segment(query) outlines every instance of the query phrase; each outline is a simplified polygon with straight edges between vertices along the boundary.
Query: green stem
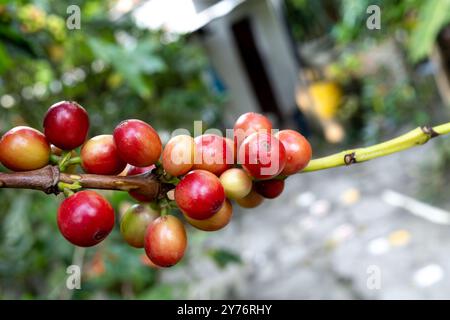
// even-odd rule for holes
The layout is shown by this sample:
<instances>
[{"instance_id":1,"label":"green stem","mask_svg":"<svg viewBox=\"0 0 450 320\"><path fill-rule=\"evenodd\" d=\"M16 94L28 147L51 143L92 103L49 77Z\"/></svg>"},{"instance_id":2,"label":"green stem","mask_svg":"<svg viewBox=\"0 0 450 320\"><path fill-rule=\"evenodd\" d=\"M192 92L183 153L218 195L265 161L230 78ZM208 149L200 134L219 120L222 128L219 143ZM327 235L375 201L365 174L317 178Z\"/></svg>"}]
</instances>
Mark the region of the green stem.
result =
<instances>
[{"instance_id":1,"label":"green stem","mask_svg":"<svg viewBox=\"0 0 450 320\"><path fill-rule=\"evenodd\" d=\"M182 180L179 178L175 177L168 174L166 174L162 176L161 175L160 180L165 183L175 185L175 186Z\"/></svg>"},{"instance_id":2,"label":"green stem","mask_svg":"<svg viewBox=\"0 0 450 320\"><path fill-rule=\"evenodd\" d=\"M66 198L67 198L75 194L76 193L72 190L67 188L64 188L63 191L64 194Z\"/></svg>"},{"instance_id":3,"label":"green stem","mask_svg":"<svg viewBox=\"0 0 450 320\"><path fill-rule=\"evenodd\" d=\"M432 128L430 127L420 127L398 137L379 144L374 145L369 147L353 149L341 152L321 158L311 160L307 167L298 173L315 171L363 162L414 147L425 143L432 138L441 135L450 134L450 122Z\"/></svg>"},{"instance_id":4,"label":"green stem","mask_svg":"<svg viewBox=\"0 0 450 320\"><path fill-rule=\"evenodd\" d=\"M70 159L66 162L66 166L76 165L81 164L81 157L74 157Z\"/></svg>"},{"instance_id":5,"label":"green stem","mask_svg":"<svg viewBox=\"0 0 450 320\"><path fill-rule=\"evenodd\" d=\"M162 206L164 207L161 207L160 215L163 216L167 216L169 214L170 210L167 206Z\"/></svg>"},{"instance_id":6,"label":"green stem","mask_svg":"<svg viewBox=\"0 0 450 320\"><path fill-rule=\"evenodd\" d=\"M83 187L77 182L71 183L71 184L63 182L58 182L58 189L62 192L63 192L66 197L70 197L72 195L77 191L81 189Z\"/></svg>"},{"instance_id":7,"label":"green stem","mask_svg":"<svg viewBox=\"0 0 450 320\"><path fill-rule=\"evenodd\" d=\"M60 157L56 155L52 154L51 156L50 154L50 163L54 165L57 165L59 163L60 159Z\"/></svg>"},{"instance_id":8,"label":"green stem","mask_svg":"<svg viewBox=\"0 0 450 320\"><path fill-rule=\"evenodd\" d=\"M64 151L61 157L58 165L61 172L64 172L67 166L68 161L70 160L72 155L71 152L72 151Z\"/></svg>"}]
</instances>

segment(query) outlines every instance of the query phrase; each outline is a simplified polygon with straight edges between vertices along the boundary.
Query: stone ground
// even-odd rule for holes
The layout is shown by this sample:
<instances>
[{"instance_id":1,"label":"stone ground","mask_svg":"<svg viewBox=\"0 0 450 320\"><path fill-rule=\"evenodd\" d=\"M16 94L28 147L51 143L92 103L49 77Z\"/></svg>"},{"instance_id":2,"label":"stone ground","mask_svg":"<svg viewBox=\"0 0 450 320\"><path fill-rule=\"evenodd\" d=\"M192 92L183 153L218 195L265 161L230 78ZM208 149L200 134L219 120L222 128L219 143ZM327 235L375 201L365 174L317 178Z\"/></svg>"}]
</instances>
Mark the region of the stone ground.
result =
<instances>
[{"instance_id":1,"label":"stone ground","mask_svg":"<svg viewBox=\"0 0 450 320\"><path fill-rule=\"evenodd\" d=\"M277 199L266 202L257 209L250 210L236 209L233 222L223 231L211 234L199 233L195 235L189 251L191 265L187 268L176 268L162 275L167 282L188 282L188 298L299 299L435 299L450 298L450 225L431 222L427 217L438 214L443 221L450 217L449 211L437 211L430 207L406 201L410 209L392 205L389 199L389 189L413 198L419 192L417 176L424 159L419 157L424 154L432 156L437 144L431 140L427 145L368 163L301 175L288 180L284 194ZM224 269L220 269L209 259L202 255L207 248L223 247L241 253L243 264L230 264ZM426 218L411 213L415 211Z\"/></svg>"}]
</instances>

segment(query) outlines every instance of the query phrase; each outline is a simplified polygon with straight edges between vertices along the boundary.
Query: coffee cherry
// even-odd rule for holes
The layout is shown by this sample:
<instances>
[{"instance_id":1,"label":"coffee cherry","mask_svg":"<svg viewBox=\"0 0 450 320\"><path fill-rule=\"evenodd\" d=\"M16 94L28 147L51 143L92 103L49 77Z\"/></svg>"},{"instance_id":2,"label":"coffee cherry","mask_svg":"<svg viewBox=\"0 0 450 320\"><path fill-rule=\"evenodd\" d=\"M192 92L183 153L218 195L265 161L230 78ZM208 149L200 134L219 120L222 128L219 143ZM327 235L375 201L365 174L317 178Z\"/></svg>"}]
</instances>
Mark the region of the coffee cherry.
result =
<instances>
[{"instance_id":1,"label":"coffee cherry","mask_svg":"<svg viewBox=\"0 0 450 320\"><path fill-rule=\"evenodd\" d=\"M272 125L271 121L264 115L252 112L247 112L249 113L242 114L236 121L234 126L234 130L242 130L247 133L247 136L253 133L261 130L265 130L267 134L271 134Z\"/></svg>"},{"instance_id":2,"label":"coffee cherry","mask_svg":"<svg viewBox=\"0 0 450 320\"><path fill-rule=\"evenodd\" d=\"M305 137L299 133L293 130L283 130L276 133L275 136L282 142L284 147L286 151L286 158L287 162L281 174L284 175L291 175L296 173L300 171L306 167L310 160L312 155L312 151L311 147L309 143Z\"/></svg>"},{"instance_id":3,"label":"coffee cherry","mask_svg":"<svg viewBox=\"0 0 450 320\"><path fill-rule=\"evenodd\" d=\"M42 133L32 128L23 126L19 126L10 130L3 135L0 141L0 162L9 169L15 171L25 171L38 169L46 166L49 162L51 150L50 146L45 137Z\"/></svg>"},{"instance_id":4,"label":"coffee cherry","mask_svg":"<svg viewBox=\"0 0 450 320\"><path fill-rule=\"evenodd\" d=\"M213 134L205 134L195 138L195 147L196 155L194 169L206 170L216 175L219 175L232 166L234 162L233 155L233 150L229 146L224 138Z\"/></svg>"},{"instance_id":5,"label":"coffee cherry","mask_svg":"<svg viewBox=\"0 0 450 320\"><path fill-rule=\"evenodd\" d=\"M184 225L178 218L170 215L166 216L163 216L150 223L147 229L145 237L145 251L149 259L155 264L161 267L170 267L176 264L183 258L187 245L187 237Z\"/></svg>"},{"instance_id":6,"label":"coffee cherry","mask_svg":"<svg viewBox=\"0 0 450 320\"><path fill-rule=\"evenodd\" d=\"M160 267L151 261L145 253L144 253L140 255L140 260L142 264L153 269L158 269L162 268Z\"/></svg>"},{"instance_id":7,"label":"coffee cherry","mask_svg":"<svg viewBox=\"0 0 450 320\"><path fill-rule=\"evenodd\" d=\"M87 191L81 191L65 199L61 204L58 211L57 220L59 230L66 239L73 244L82 247L89 247L97 244L106 238L113 228L115 217L113 208L107 200L97 193L93 191L85 190Z\"/></svg>"},{"instance_id":8,"label":"coffee cherry","mask_svg":"<svg viewBox=\"0 0 450 320\"><path fill-rule=\"evenodd\" d=\"M224 138L230 151L232 152L232 157L234 165L235 164L237 163L237 153L236 146L233 140L229 138Z\"/></svg>"},{"instance_id":9,"label":"coffee cherry","mask_svg":"<svg viewBox=\"0 0 450 320\"><path fill-rule=\"evenodd\" d=\"M203 220L196 220L191 218L185 214L184 215L187 221L193 226L198 229L205 231L216 231L221 229L225 227L230 222L232 215L232 206L230 200L226 200L220 210L211 217L207 219Z\"/></svg>"},{"instance_id":10,"label":"coffee cherry","mask_svg":"<svg viewBox=\"0 0 450 320\"><path fill-rule=\"evenodd\" d=\"M138 175L146 173L153 171L156 167L155 165L152 165L144 167L140 167L132 166L130 165L128 169L127 168L126 176L131 176Z\"/></svg>"},{"instance_id":11,"label":"coffee cherry","mask_svg":"<svg viewBox=\"0 0 450 320\"><path fill-rule=\"evenodd\" d=\"M120 231L125 241L131 246L138 248L144 248L144 240L147 227L149 224L160 216L158 212L144 205L137 204L132 206L126 211L122 217L120 225Z\"/></svg>"},{"instance_id":12,"label":"coffee cherry","mask_svg":"<svg viewBox=\"0 0 450 320\"><path fill-rule=\"evenodd\" d=\"M158 161L162 151L162 146L161 141L156 131L148 124L140 120L131 119L133 120L126 120L120 123L114 130L114 140L121 156L124 161L134 166L143 167L154 164Z\"/></svg>"},{"instance_id":13,"label":"coffee cherry","mask_svg":"<svg viewBox=\"0 0 450 320\"><path fill-rule=\"evenodd\" d=\"M220 181L225 191L227 197L231 199L239 199L244 197L249 194L252 188L252 180L244 170L236 168L231 168L222 173L220 177Z\"/></svg>"},{"instance_id":14,"label":"coffee cherry","mask_svg":"<svg viewBox=\"0 0 450 320\"><path fill-rule=\"evenodd\" d=\"M285 180L279 180L275 179L273 180L269 180L259 181L255 182L254 186L256 191L265 198L272 199L276 198L277 197L283 192L285 184Z\"/></svg>"},{"instance_id":15,"label":"coffee cherry","mask_svg":"<svg viewBox=\"0 0 450 320\"><path fill-rule=\"evenodd\" d=\"M162 156L162 163L164 170L168 173L173 176L179 176L184 175L189 172L192 168L194 164L195 150L195 146L194 139L187 135L179 135L170 139L164 148Z\"/></svg>"},{"instance_id":16,"label":"coffee cherry","mask_svg":"<svg viewBox=\"0 0 450 320\"><path fill-rule=\"evenodd\" d=\"M194 170L187 174L178 184L175 189L175 199L178 206L182 211L192 219L201 220L207 219L219 211L225 200L225 193L219 179L213 174L204 170Z\"/></svg>"},{"instance_id":17,"label":"coffee cherry","mask_svg":"<svg viewBox=\"0 0 450 320\"><path fill-rule=\"evenodd\" d=\"M67 101L61 101L51 106L48 110L44 118L44 132L49 142L64 150L71 150L76 148L83 144L86 138L89 128L89 118L85 109L75 102Z\"/></svg>"},{"instance_id":18,"label":"coffee cherry","mask_svg":"<svg viewBox=\"0 0 450 320\"><path fill-rule=\"evenodd\" d=\"M150 166L145 167L141 167L129 166L129 167L126 174L128 176L140 175L141 174L148 173L155 169L156 168L155 164ZM135 199L140 202L150 202L154 200L154 198L140 193L136 191L129 191L130 196L131 196Z\"/></svg>"},{"instance_id":19,"label":"coffee cherry","mask_svg":"<svg viewBox=\"0 0 450 320\"><path fill-rule=\"evenodd\" d=\"M238 159L244 169L253 177L261 180L266 179L270 179L276 176L284 169L286 162L286 153L283 144L278 139L271 135L263 133L253 133L244 140L239 150Z\"/></svg>"},{"instance_id":20,"label":"coffee cherry","mask_svg":"<svg viewBox=\"0 0 450 320\"><path fill-rule=\"evenodd\" d=\"M116 175L123 171L127 164L120 158L112 135L99 135L87 141L82 147L81 152L82 166L85 172L93 174L108 175Z\"/></svg>"},{"instance_id":21,"label":"coffee cherry","mask_svg":"<svg viewBox=\"0 0 450 320\"><path fill-rule=\"evenodd\" d=\"M254 208L260 205L264 200L264 198L254 190L252 190L246 197L239 199L236 200L237 204L242 207L245 208Z\"/></svg>"},{"instance_id":22,"label":"coffee cherry","mask_svg":"<svg viewBox=\"0 0 450 320\"><path fill-rule=\"evenodd\" d=\"M267 134L271 134L272 126L273 128L271 121L264 115L252 112L250 112L241 115L237 120L234 126L234 132L236 149L238 150L240 146L244 139L253 133L258 132L266 133Z\"/></svg>"}]
</instances>

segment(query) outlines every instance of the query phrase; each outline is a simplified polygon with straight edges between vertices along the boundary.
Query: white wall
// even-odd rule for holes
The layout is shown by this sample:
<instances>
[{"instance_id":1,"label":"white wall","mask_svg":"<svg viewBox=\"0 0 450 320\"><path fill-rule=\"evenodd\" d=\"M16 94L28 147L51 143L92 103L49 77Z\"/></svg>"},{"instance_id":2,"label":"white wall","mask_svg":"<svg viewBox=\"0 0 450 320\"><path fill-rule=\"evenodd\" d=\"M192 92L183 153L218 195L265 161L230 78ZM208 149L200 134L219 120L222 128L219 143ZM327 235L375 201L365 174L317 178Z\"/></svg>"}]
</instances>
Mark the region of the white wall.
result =
<instances>
[{"instance_id":1,"label":"white wall","mask_svg":"<svg viewBox=\"0 0 450 320\"><path fill-rule=\"evenodd\" d=\"M254 11L257 18L255 21L256 38L264 62L277 98L283 113L291 111L291 108L296 105L295 100L295 91L298 75L298 67L290 45L288 36L285 31L277 11L270 0L257 0L254 2L265 3L265 5L259 5L254 7Z\"/></svg>"},{"instance_id":2,"label":"white wall","mask_svg":"<svg viewBox=\"0 0 450 320\"><path fill-rule=\"evenodd\" d=\"M244 67L241 63L240 58L231 33L231 24L247 16L251 16L258 46L276 96L282 112L285 114L295 106L295 89L297 80L298 68L287 37L284 31L282 22L278 20L277 11L270 0L248 0L227 16L213 21L205 27L206 35L201 41L209 54L212 63L227 88L230 101L226 107L225 120L227 125L231 125L240 114L250 111L261 111L248 79Z\"/></svg>"}]
</instances>

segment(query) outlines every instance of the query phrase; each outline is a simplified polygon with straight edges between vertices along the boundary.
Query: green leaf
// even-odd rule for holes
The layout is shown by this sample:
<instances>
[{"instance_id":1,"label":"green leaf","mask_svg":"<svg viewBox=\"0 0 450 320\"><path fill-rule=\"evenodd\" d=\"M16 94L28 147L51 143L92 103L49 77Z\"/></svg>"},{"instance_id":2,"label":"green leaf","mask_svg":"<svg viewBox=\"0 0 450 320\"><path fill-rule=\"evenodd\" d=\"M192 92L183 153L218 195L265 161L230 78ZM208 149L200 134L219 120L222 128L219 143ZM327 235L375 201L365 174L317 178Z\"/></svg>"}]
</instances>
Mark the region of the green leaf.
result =
<instances>
[{"instance_id":1,"label":"green leaf","mask_svg":"<svg viewBox=\"0 0 450 320\"><path fill-rule=\"evenodd\" d=\"M225 249L213 249L208 251L208 254L213 260L219 268L225 268L227 265L232 264L238 264L242 263L240 256L233 252L229 250Z\"/></svg>"},{"instance_id":2,"label":"green leaf","mask_svg":"<svg viewBox=\"0 0 450 320\"><path fill-rule=\"evenodd\" d=\"M165 67L164 61L154 53L156 47L150 42L141 42L136 45L136 47L131 49L122 47L116 44L95 38L89 39L89 44L94 54L99 58L112 65L117 72L125 79L129 86L137 92L141 97L147 97L151 95L151 91L145 80L145 76L164 71Z\"/></svg>"},{"instance_id":3,"label":"green leaf","mask_svg":"<svg viewBox=\"0 0 450 320\"><path fill-rule=\"evenodd\" d=\"M144 292L140 295L139 295L138 299L147 300L167 300L174 299L174 289L175 288L170 285L164 284L160 284Z\"/></svg>"},{"instance_id":4,"label":"green leaf","mask_svg":"<svg viewBox=\"0 0 450 320\"><path fill-rule=\"evenodd\" d=\"M16 257L20 257L26 254L33 244L34 240L32 235L33 235L29 220L26 214L30 211L31 197L27 194L22 194L17 195L3 223L3 233L5 236L5 240L3 243L4 247L4 251Z\"/></svg>"},{"instance_id":5,"label":"green leaf","mask_svg":"<svg viewBox=\"0 0 450 320\"><path fill-rule=\"evenodd\" d=\"M7 52L2 44L0 44L0 74L2 74L6 71L7 71L10 66L12 65L12 61L9 56Z\"/></svg>"},{"instance_id":6,"label":"green leaf","mask_svg":"<svg viewBox=\"0 0 450 320\"><path fill-rule=\"evenodd\" d=\"M409 44L409 55L414 63L428 55L431 51L436 40L437 35L443 26L450 21L450 0L430 0L425 2L420 11L417 25L412 32L411 36L411 40Z\"/></svg>"}]
</instances>

